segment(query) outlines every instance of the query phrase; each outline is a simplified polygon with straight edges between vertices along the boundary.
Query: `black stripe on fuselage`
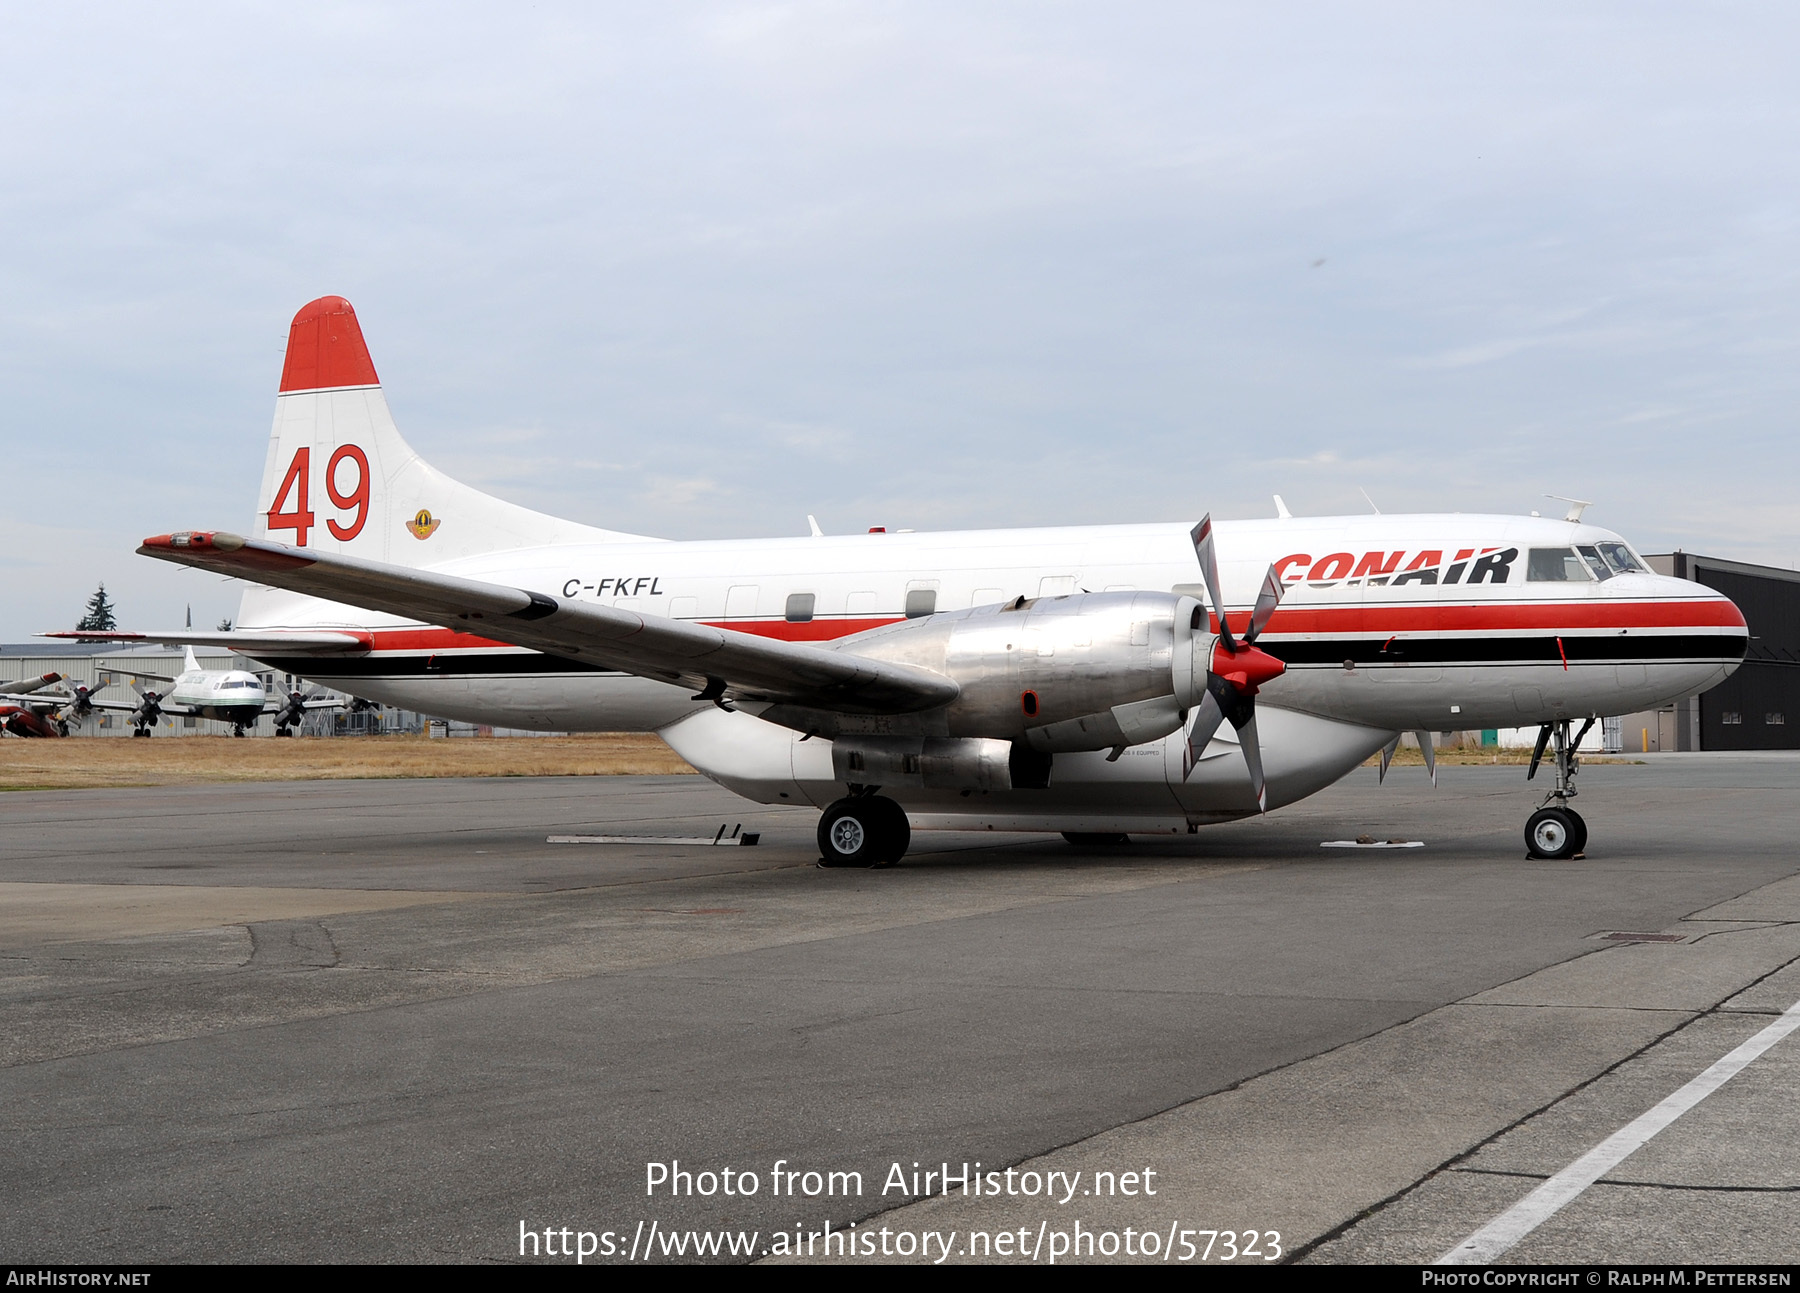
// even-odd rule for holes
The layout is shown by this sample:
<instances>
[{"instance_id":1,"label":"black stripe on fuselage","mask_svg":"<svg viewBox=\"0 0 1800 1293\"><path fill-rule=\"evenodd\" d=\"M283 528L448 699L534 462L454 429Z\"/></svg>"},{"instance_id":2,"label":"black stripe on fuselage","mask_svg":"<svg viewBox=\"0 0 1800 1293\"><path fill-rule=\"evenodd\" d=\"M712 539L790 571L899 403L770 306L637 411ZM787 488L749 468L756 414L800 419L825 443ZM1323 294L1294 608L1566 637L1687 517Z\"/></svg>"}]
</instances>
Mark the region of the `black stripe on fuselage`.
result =
<instances>
[{"instance_id":1,"label":"black stripe on fuselage","mask_svg":"<svg viewBox=\"0 0 1800 1293\"><path fill-rule=\"evenodd\" d=\"M1304 641L1263 640L1257 645L1290 666L1341 666L1348 660L1360 665L1432 666L1582 663L1738 663L1749 644L1744 635L1643 635L1565 636L1550 636L1475 638L1350 638ZM267 663L279 670L318 679L366 679L456 677L496 678L530 676L616 675L622 672L597 663L538 653L445 652L355 658L303 657L267 658Z\"/></svg>"},{"instance_id":2,"label":"black stripe on fuselage","mask_svg":"<svg viewBox=\"0 0 1800 1293\"><path fill-rule=\"evenodd\" d=\"M369 678L471 676L490 677L576 675L583 674L616 675L622 672L597 663L538 653L449 652L350 658L304 657L264 657L267 664L279 671L315 678Z\"/></svg>"},{"instance_id":3,"label":"black stripe on fuselage","mask_svg":"<svg viewBox=\"0 0 1800 1293\"><path fill-rule=\"evenodd\" d=\"M1364 638L1303 641L1261 640L1257 646L1288 665L1343 665L1346 660L1361 665L1460 665L1578 663L1738 662L1749 644L1744 635L1646 635L1538 636L1476 638Z\"/></svg>"}]
</instances>

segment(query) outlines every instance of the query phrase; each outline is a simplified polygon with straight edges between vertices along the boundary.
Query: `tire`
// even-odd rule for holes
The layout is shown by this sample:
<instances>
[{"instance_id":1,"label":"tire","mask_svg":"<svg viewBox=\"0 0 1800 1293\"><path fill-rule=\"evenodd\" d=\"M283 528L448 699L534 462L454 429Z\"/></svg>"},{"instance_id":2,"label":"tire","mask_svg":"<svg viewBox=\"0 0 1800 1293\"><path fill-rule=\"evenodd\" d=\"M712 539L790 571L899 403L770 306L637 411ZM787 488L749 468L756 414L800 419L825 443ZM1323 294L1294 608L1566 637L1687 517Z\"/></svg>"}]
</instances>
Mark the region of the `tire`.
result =
<instances>
[{"instance_id":1,"label":"tire","mask_svg":"<svg viewBox=\"0 0 1800 1293\"><path fill-rule=\"evenodd\" d=\"M891 867L898 864L910 847L911 833L910 823L903 808L895 801L881 797L873 797L871 806L885 818L882 827L882 856L872 864L878 867Z\"/></svg>"},{"instance_id":2,"label":"tire","mask_svg":"<svg viewBox=\"0 0 1800 1293\"><path fill-rule=\"evenodd\" d=\"M1543 808L1534 813L1528 820L1524 833L1529 857L1538 859L1559 860L1570 858L1579 850L1578 846L1585 839L1585 826L1578 827L1579 817L1564 808Z\"/></svg>"},{"instance_id":3,"label":"tire","mask_svg":"<svg viewBox=\"0 0 1800 1293\"><path fill-rule=\"evenodd\" d=\"M1572 809L1565 808L1564 811L1570 819L1575 838L1571 857L1578 857L1583 855L1588 841L1588 830L1587 825L1579 813Z\"/></svg>"},{"instance_id":4,"label":"tire","mask_svg":"<svg viewBox=\"0 0 1800 1293\"><path fill-rule=\"evenodd\" d=\"M1122 832L1061 832L1063 838L1072 845L1092 847L1125 845L1129 843L1129 836Z\"/></svg>"},{"instance_id":5,"label":"tire","mask_svg":"<svg viewBox=\"0 0 1800 1293\"><path fill-rule=\"evenodd\" d=\"M828 867L878 867L895 865L904 854L910 842L910 825L902 808L896 802L877 796L838 800L827 808L820 818L817 835L822 865Z\"/></svg>"}]
</instances>

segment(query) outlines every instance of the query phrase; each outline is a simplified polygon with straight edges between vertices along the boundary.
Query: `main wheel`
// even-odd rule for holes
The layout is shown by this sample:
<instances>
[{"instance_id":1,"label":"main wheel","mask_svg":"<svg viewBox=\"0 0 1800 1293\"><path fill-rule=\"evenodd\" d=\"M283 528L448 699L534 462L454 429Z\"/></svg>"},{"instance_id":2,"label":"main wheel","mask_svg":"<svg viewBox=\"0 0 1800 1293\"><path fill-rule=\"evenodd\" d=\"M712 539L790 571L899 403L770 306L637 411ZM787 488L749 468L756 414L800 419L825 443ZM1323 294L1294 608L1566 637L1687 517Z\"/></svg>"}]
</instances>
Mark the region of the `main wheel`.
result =
<instances>
[{"instance_id":1,"label":"main wheel","mask_svg":"<svg viewBox=\"0 0 1800 1293\"><path fill-rule=\"evenodd\" d=\"M1066 832L1061 832L1063 838L1072 845L1083 846L1115 846L1129 844L1129 836L1122 832Z\"/></svg>"},{"instance_id":2,"label":"main wheel","mask_svg":"<svg viewBox=\"0 0 1800 1293\"><path fill-rule=\"evenodd\" d=\"M1537 811L1529 818L1525 830L1525 837L1529 857L1543 859L1558 860L1572 857L1585 839L1585 827L1580 818L1569 810L1558 807L1547 807Z\"/></svg>"},{"instance_id":3,"label":"main wheel","mask_svg":"<svg viewBox=\"0 0 1800 1293\"><path fill-rule=\"evenodd\" d=\"M910 845L910 825L902 808L894 801L877 796L838 800L824 811L818 827L818 840L822 864L829 867L848 866L882 867L896 864Z\"/></svg>"}]
</instances>

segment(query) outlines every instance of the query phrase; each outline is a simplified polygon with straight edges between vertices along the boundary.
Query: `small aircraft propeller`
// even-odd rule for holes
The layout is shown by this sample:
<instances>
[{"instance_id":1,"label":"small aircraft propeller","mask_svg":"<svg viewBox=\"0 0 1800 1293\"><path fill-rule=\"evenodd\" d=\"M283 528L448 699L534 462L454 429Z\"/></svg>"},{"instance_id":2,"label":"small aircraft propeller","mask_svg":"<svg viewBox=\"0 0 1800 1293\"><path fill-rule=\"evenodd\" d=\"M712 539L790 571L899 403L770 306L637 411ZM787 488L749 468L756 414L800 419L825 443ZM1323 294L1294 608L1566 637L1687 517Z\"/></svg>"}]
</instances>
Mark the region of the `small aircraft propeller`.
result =
<instances>
[{"instance_id":1,"label":"small aircraft propeller","mask_svg":"<svg viewBox=\"0 0 1800 1293\"><path fill-rule=\"evenodd\" d=\"M1212 525L1209 514L1190 533L1220 630L1207 671L1206 690L1189 732L1184 775L1189 774L1222 722L1229 720L1237 732L1259 808L1266 812L1266 786L1255 722L1254 699L1261 686L1286 671L1284 663L1254 646L1280 602L1284 589L1272 566L1266 574L1242 641L1233 636L1227 622L1213 542Z\"/></svg>"},{"instance_id":2,"label":"small aircraft propeller","mask_svg":"<svg viewBox=\"0 0 1800 1293\"><path fill-rule=\"evenodd\" d=\"M111 677L104 674L100 680L90 687L86 684L77 682L70 689L71 694L70 699L63 712L64 718L71 718L79 722L89 716L93 709L91 699L93 695L111 684Z\"/></svg>"},{"instance_id":3,"label":"small aircraft propeller","mask_svg":"<svg viewBox=\"0 0 1800 1293\"><path fill-rule=\"evenodd\" d=\"M161 718L163 713L160 703L164 697L163 693L148 689L134 680L132 684L133 690L137 692L143 702L131 714L128 721L142 729L146 729L156 724Z\"/></svg>"},{"instance_id":4,"label":"small aircraft propeller","mask_svg":"<svg viewBox=\"0 0 1800 1293\"><path fill-rule=\"evenodd\" d=\"M1430 731L1420 730L1415 733L1432 785L1436 786L1438 782L1432 738ZM1402 734L1396 733L1392 740L1382 749L1378 775L1378 783L1382 782L1399 747Z\"/></svg>"},{"instance_id":5,"label":"small aircraft propeller","mask_svg":"<svg viewBox=\"0 0 1800 1293\"><path fill-rule=\"evenodd\" d=\"M323 691L314 691L306 694L297 689L284 689L285 701L282 708L274 712L275 726L279 734L286 734L288 729L300 724L304 715L306 705L324 695Z\"/></svg>"}]
</instances>

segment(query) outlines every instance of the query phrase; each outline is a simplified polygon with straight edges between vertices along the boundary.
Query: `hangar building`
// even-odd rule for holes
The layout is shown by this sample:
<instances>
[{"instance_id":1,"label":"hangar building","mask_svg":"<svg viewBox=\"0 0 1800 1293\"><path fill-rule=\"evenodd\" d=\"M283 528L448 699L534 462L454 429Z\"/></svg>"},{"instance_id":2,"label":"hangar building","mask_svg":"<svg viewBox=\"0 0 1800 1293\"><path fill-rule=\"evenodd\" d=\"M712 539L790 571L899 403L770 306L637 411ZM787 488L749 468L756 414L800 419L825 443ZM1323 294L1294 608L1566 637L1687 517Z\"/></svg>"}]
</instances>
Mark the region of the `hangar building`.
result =
<instances>
[{"instance_id":1,"label":"hangar building","mask_svg":"<svg viewBox=\"0 0 1800 1293\"><path fill-rule=\"evenodd\" d=\"M1698 582L1729 596L1744 614L1751 635L1745 661L1732 677L1709 691L1659 711L1626 716L1621 723L1622 750L1768 750L1800 748L1800 571L1756 565L1677 551L1670 554L1646 556L1647 563L1657 572Z\"/></svg>"}]
</instances>

